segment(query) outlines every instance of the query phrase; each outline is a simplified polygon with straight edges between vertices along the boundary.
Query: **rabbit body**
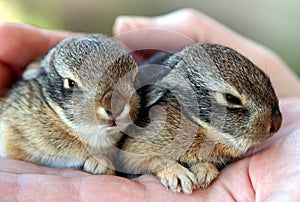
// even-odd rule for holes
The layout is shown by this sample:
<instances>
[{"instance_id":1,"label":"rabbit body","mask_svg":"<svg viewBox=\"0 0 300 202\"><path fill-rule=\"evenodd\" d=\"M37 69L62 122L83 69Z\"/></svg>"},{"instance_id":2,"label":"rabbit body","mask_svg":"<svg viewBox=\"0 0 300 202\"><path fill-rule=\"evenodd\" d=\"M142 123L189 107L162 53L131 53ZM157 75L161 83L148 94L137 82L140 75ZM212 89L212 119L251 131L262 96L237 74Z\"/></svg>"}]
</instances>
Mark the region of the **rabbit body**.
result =
<instances>
[{"instance_id":1,"label":"rabbit body","mask_svg":"<svg viewBox=\"0 0 300 202\"><path fill-rule=\"evenodd\" d=\"M159 82L141 87L138 92L141 98L141 110L135 125L128 128L127 135L121 146L122 150L118 154L120 165L124 172L136 174L147 173L153 173L161 180L162 184L176 192L183 190L186 193L191 193L195 187L206 187L219 175L219 170L233 161L242 157L250 147L255 147L279 130L282 119L278 104L278 100L267 75L246 58L232 49L218 45L208 44L193 44L181 50L166 58L162 64L172 70Z\"/></svg>"},{"instance_id":2,"label":"rabbit body","mask_svg":"<svg viewBox=\"0 0 300 202\"><path fill-rule=\"evenodd\" d=\"M137 65L130 55L117 42L100 35L89 35L81 37L72 37L65 39L53 48L49 52L43 60L39 69L17 83L1 102L0 109L0 153L2 157L7 157L53 167L64 168L80 168L90 173L99 174L114 174L114 168L110 159L114 146L122 136L121 129L115 125L117 121L126 125L135 117L139 107L138 98L134 91L132 84L137 72Z\"/></svg>"}]
</instances>

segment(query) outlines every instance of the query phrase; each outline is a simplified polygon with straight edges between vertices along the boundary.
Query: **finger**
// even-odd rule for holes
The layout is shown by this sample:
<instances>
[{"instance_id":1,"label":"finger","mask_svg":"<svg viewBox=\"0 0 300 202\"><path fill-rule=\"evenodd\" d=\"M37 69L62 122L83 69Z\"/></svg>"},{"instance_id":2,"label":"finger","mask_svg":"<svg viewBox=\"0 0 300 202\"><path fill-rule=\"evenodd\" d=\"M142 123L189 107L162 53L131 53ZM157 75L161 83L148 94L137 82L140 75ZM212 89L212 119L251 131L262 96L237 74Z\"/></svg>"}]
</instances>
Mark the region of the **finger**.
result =
<instances>
[{"instance_id":1,"label":"finger","mask_svg":"<svg viewBox=\"0 0 300 202\"><path fill-rule=\"evenodd\" d=\"M167 48L175 50L180 48L185 45L195 42L208 43L216 43L231 46L236 43L240 43L243 38L221 24L202 14L191 9L184 9L165 15L153 18L141 17L129 17L123 16L117 18L114 27L114 34L124 43L132 48L137 49L147 47L154 47L158 49L162 49ZM242 47L236 47L240 49Z\"/></svg>"},{"instance_id":2,"label":"finger","mask_svg":"<svg viewBox=\"0 0 300 202\"><path fill-rule=\"evenodd\" d=\"M135 182L127 179L114 176L103 175L72 178L66 178L58 176L54 176L34 174L27 174L19 175L0 173L0 193L1 197L5 197L6 201L14 201L18 199L21 201L40 201L41 197L42 197L44 201L122 201L197 201L205 197L205 195L194 194L190 195L186 194L176 194L171 191L164 188L156 178L156 183L152 183L149 181L140 182Z\"/></svg>"},{"instance_id":3,"label":"finger","mask_svg":"<svg viewBox=\"0 0 300 202\"><path fill-rule=\"evenodd\" d=\"M163 50L166 48L168 50L177 50L188 44L195 42L206 43L214 43L224 45L232 48L240 52L250 58L256 58L260 56L261 48L260 46L236 33L227 27L203 14L192 9L182 9L172 13L152 18L142 17L129 17L123 16L117 18L114 27L114 33L118 39L133 50L143 49L149 47L156 49Z\"/></svg>"},{"instance_id":4,"label":"finger","mask_svg":"<svg viewBox=\"0 0 300 202\"><path fill-rule=\"evenodd\" d=\"M19 175L0 173L0 193L2 201L4 196L5 201L40 201L42 196L43 201L144 201L149 199L149 197L160 198L159 196L150 196L151 194L140 184L127 179L114 176L93 176L73 178L66 178L58 176L41 175L35 174L29 175L27 174Z\"/></svg>"},{"instance_id":5,"label":"finger","mask_svg":"<svg viewBox=\"0 0 300 202\"><path fill-rule=\"evenodd\" d=\"M1 46L0 53L0 62L3 66L7 66L7 68L11 68L18 73L22 72L25 67L35 58L44 54L53 46L65 37L72 34L68 32L56 31L47 30L24 24L10 23L0 23L0 42Z\"/></svg>"},{"instance_id":6,"label":"finger","mask_svg":"<svg viewBox=\"0 0 300 202\"><path fill-rule=\"evenodd\" d=\"M12 84L14 80L20 76L27 65L35 58L45 54L48 50L62 39L67 36L71 35L73 33L58 31L54 31L42 29L37 28L33 26L23 24L11 23L0 23L0 42L1 46L0 51L0 98L4 95L6 91Z\"/></svg>"},{"instance_id":7,"label":"finger","mask_svg":"<svg viewBox=\"0 0 300 202\"><path fill-rule=\"evenodd\" d=\"M68 177L76 177L87 176L91 175L87 173L79 170L71 169L62 169L52 168L44 166L41 166L26 162L12 159L4 158L0 158L0 173L19 174L39 174L54 175Z\"/></svg>"},{"instance_id":8,"label":"finger","mask_svg":"<svg viewBox=\"0 0 300 202\"><path fill-rule=\"evenodd\" d=\"M176 50L184 46L194 42L209 43L214 43L224 45L232 48L238 51L244 55L266 72L270 77L276 92L279 97L289 97L300 96L300 81L278 57L278 56L271 51L248 39L238 34L212 19L194 10L188 9L183 9L166 15L153 18L139 17L121 17L117 18L114 27L114 35L132 51L150 48L160 50ZM287 89L293 89L292 91Z\"/></svg>"}]
</instances>

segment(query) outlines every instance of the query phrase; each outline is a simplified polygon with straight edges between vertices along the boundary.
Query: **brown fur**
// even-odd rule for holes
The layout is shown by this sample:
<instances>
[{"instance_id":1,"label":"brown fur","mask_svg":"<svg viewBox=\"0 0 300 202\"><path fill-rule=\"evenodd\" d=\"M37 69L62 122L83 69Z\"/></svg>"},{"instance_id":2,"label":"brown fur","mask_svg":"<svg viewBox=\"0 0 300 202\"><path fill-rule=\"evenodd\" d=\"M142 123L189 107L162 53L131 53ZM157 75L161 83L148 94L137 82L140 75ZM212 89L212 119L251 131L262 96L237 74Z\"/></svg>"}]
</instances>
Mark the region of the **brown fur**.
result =
<instances>
[{"instance_id":1,"label":"brown fur","mask_svg":"<svg viewBox=\"0 0 300 202\"><path fill-rule=\"evenodd\" d=\"M191 193L194 187L207 187L219 174L218 170L244 155L249 148L257 145L277 131L281 124L281 115L278 105L278 101L268 77L250 61L232 49L216 45L209 45L193 44L165 59L163 65L171 67L171 71L161 82L139 89L142 100L142 108L136 125L127 130L127 136L118 155L121 163L120 168L124 172L137 174L146 173L152 173L158 176L163 184L175 191L182 190L187 193ZM154 99L159 101L153 103Z\"/></svg>"},{"instance_id":2,"label":"brown fur","mask_svg":"<svg viewBox=\"0 0 300 202\"><path fill-rule=\"evenodd\" d=\"M67 38L52 49L41 63L41 67L33 74L17 83L15 87L7 94L0 106L0 152L2 156L54 167L64 167L81 168L88 172L96 174L114 174L114 168L110 159L114 146L122 136L122 131L116 126L109 125L118 119L120 114L127 104L131 110L123 112L120 122L130 117L134 119L139 107L137 94L133 94L133 81L137 72L137 67L134 61L124 48L114 41L105 37L97 35L92 35L79 38ZM99 111L101 107L105 110ZM118 96L114 97L115 92ZM73 82L75 87L71 86Z\"/></svg>"}]
</instances>

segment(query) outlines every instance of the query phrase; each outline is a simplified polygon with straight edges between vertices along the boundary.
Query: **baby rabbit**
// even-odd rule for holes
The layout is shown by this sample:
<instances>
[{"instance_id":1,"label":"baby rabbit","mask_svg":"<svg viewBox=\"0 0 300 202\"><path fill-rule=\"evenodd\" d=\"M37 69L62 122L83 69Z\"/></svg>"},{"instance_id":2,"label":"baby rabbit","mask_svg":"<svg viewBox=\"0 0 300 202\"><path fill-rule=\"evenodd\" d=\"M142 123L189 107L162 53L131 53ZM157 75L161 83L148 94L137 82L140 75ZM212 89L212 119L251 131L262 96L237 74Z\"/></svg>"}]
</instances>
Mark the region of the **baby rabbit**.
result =
<instances>
[{"instance_id":1,"label":"baby rabbit","mask_svg":"<svg viewBox=\"0 0 300 202\"><path fill-rule=\"evenodd\" d=\"M135 125L128 128L127 136L121 145L122 150L119 154L120 167L124 172L133 174L152 173L158 177L164 186L171 188L175 192L183 191L190 194L194 188L199 187L205 188L217 177L221 168L243 156L250 147L255 147L274 133L279 130L282 120L277 98L267 75L250 61L240 54L232 49L218 45L206 44L193 44L165 59L163 65L172 70L162 80L154 85L147 85L140 88L137 93L141 96L141 110Z\"/></svg>"},{"instance_id":2,"label":"baby rabbit","mask_svg":"<svg viewBox=\"0 0 300 202\"><path fill-rule=\"evenodd\" d=\"M7 157L26 161L48 166L62 168L80 168L87 172L95 174L114 174L114 167L111 162L110 157L112 149L122 136L121 129L117 127L116 122L129 125L136 116L139 106L138 96L134 93L133 82L137 73L137 64L121 45L111 39L98 35L89 35L82 37L70 37L61 42L48 53L35 73L30 74L17 83L2 101L0 107L0 153L2 157Z\"/></svg>"}]
</instances>

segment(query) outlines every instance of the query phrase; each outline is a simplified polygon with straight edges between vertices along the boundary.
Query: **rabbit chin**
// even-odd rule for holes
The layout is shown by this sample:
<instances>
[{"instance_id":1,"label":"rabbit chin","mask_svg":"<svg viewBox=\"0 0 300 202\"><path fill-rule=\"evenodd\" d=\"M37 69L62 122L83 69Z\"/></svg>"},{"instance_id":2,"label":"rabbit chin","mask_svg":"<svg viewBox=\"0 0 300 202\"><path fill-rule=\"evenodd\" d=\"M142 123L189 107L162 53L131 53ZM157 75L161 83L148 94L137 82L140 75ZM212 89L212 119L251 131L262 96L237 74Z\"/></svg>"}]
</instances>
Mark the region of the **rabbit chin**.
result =
<instances>
[{"instance_id":1,"label":"rabbit chin","mask_svg":"<svg viewBox=\"0 0 300 202\"><path fill-rule=\"evenodd\" d=\"M115 125L111 125L107 124L97 121L94 120L90 122L88 122L81 120L70 121L61 111L59 111L60 117L64 122L65 124L69 126L78 137L83 144L89 146L98 148L109 147L116 143L121 137L122 133L119 127ZM58 108L56 108L56 110L61 110Z\"/></svg>"},{"instance_id":2,"label":"rabbit chin","mask_svg":"<svg viewBox=\"0 0 300 202\"><path fill-rule=\"evenodd\" d=\"M86 124L84 125L77 125L75 131L78 135L82 143L94 148L103 148L110 147L116 144L118 140L122 137L122 133L119 127L115 125L114 126L102 125L92 125Z\"/></svg>"}]
</instances>

